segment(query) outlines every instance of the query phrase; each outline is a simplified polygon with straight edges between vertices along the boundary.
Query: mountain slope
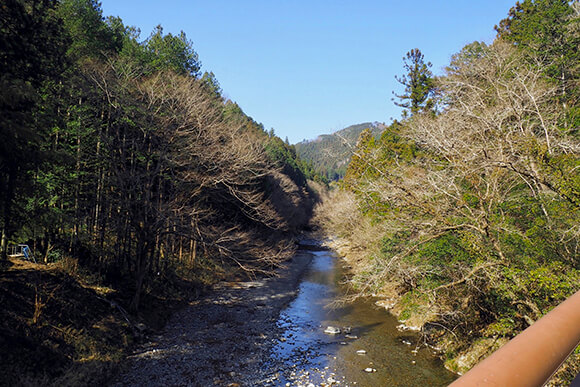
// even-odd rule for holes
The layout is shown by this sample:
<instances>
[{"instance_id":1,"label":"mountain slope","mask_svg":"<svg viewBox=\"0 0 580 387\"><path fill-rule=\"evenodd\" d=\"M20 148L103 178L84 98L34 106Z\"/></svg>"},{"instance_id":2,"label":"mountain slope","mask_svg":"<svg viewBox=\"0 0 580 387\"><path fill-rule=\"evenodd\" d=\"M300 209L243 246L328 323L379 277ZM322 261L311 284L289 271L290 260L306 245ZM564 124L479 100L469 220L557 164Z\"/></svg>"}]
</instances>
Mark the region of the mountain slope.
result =
<instances>
[{"instance_id":1,"label":"mountain slope","mask_svg":"<svg viewBox=\"0 0 580 387\"><path fill-rule=\"evenodd\" d=\"M369 128L375 137L378 137L385 128L385 124L368 122L350 126L332 134L321 135L314 140L303 141L295 145L296 151L300 158L308 162L312 163L316 171L324 175L330 180L336 180L343 177L360 133L365 129Z\"/></svg>"}]
</instances>

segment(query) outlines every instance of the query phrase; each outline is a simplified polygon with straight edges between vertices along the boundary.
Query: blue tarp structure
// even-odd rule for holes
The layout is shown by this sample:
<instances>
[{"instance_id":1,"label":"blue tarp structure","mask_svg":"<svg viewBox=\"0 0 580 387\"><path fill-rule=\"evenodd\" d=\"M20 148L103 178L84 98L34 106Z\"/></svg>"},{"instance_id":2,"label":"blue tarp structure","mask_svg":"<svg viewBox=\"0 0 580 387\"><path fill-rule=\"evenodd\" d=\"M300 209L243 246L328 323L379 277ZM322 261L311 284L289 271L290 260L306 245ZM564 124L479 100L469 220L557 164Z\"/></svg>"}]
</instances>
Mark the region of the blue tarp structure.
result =
<instances>
[{"instance_id":1,"label":"blue tarp structure","mask_svg":"<svg viewBox=\"0 0 580 387\"><path fill-rule=\"evenodd\" d=\"M12 254L9 255L12 257L22 257L26 259L27 260L32 260L36 263L35 257L34 256L29 246L25 244L19 244L15 246L12 246Z\"/></svg>"}]
</instances>

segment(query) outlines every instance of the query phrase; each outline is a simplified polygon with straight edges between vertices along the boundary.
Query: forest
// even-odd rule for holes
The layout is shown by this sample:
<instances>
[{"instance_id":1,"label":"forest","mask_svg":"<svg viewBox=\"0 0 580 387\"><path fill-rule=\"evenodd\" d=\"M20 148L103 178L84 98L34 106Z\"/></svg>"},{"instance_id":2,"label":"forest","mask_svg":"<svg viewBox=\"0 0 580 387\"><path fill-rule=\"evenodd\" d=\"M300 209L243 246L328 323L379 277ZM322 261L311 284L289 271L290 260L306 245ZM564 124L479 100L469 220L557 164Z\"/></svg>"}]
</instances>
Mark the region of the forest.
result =
<instances>
[{"instance_id":1,"label":"forest","mask_svg":"<svg viewBox=\"0 0 580 387\"><path fill-rule=\"evenodd\" d=\"M337 247L352 267L351 299L365 295L380 296L406 326L421 330L426 342L445 351L446 367L462 373L580 289L580 98L580 3L554 0L527 0L517 3L495 27L497 38L490 44L474 41L452 57L442 76L433 76L429 63L419 49L410 50L403 59L404 74L397 78L404 90L396 95L395 102L405 110L401 119L393 122L377 140L368 130L362 132L340 188L327 203L321 218L330 235L340 236ZM580 353L577 349L561 373L574 377L580 369Z\"/></svg>"},{"instance_id":2,"label":"forest","mask_svg":"<svg viewBox=\"0 0 580 387\"><path fill-rule=\"evenodd\" d=\"M108 349L99 348L98 324L103 324L103 305L91 305L81 295L107 301L126 318L116 330L129 333L156 308L168 308L166 300L180 298L186 283L197 292L226 275L270 272L294 253L293 235L307 224L317 195L306 182L314 177L312 169L297 157L294 148L245 114L235 102L224 98L218 81L211 71L203 71L200 59L187 35L165 33L160 25L143 40L137 28L124 25L119 17L104 17L97 0L5 0L0 7L0 191L1 264L0 295L3 305L0 339L3 360L16 356L17 373L9 361L2 361L3 382L20 384L27 370L53 379L62 374L61 361L45 354L62 352L72 361L105 356ZM16 244L28 244L35 262L44 264L22 270L8 270L14 263L6 258ZM38 351L45 352L43 365L26 363L38 361ZM115 343L115 351L128 343ZM82 308L67 314L67 308Z\"/></svg>"},{"instance_id":3,"label":"forest","mask_svg":"<svg viewBox=\"0 0 580 387\"><path fill-rule=\"evenodd\" d=\"M292 207L306 202L306 180L311 172L296 156L294 149L245 114L236 103L222 98L219 84L212 72L201 73L201 62L185 34L165 34L159 25L144 42L139 42L139 30L124 25L119 18L104 18L97 2L84 0L28 2L13 0L3 6L2 111L0 224L2 228L2 256L6 257L9 243L28 243L38 258L46 263L61 259L65 254L79 258L80 263L103 276L116 275L133 277L135 290L131 309L138 310L140 293L149 274L170 271L209 256L219 256L249 270L255 261L267 259L266 266L276 264L278 252L276 235L296 230L306 221L308 206ZM253 232L265 229L274 237L267 241Z\"/></svg>"}]
</instances>

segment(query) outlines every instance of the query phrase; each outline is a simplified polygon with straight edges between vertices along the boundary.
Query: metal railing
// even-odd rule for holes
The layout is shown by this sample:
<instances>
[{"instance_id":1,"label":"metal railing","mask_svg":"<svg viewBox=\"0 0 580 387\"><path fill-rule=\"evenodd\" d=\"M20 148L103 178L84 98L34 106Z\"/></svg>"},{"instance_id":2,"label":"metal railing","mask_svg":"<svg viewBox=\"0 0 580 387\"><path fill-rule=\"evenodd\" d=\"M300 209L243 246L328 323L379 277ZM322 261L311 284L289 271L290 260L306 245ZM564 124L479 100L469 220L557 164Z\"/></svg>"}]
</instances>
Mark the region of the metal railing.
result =
<instances>
[{"instance_id":1,"label":"metal railing","mask_svg":"<svg viewBox=\"0 0 580 387\"><path fill-rule=\"evenodd\" d=\"M481 362L451 385L455 387L470 386L494 386L527 387L544 385L580 343L580 291L577 292L499 349Z\"/></svg>"}]
</instances>

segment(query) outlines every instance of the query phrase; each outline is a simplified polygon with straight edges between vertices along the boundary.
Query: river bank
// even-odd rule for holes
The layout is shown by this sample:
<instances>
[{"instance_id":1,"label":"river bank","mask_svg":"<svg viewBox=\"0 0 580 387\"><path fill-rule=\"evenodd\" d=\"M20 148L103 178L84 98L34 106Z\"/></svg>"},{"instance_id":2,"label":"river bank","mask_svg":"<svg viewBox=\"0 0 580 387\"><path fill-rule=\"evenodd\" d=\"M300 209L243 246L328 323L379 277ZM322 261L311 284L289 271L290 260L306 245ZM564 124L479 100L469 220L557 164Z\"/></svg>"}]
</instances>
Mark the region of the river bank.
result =
<instances>
[{"instance_id":1,"label":"river bank","mask_svg":"<svg viewBox=\"0 0 580 387\"><path fill-rule=\"evenodd\" d=\"M206 295L174 314L160 334L151 337L150 341L140 346L127 358L127 362L122 371L111 383L116 386L188 385L193 386L222 385L227 386L276 384L276 367L268 363L270 349L277 340L279 329L277 323L280 312L296 295L300 279L312 260L312 255L307 252L299 252L277 272L277 276L241 282L223 282L218 284Z\"/></svg>"},{"instance_id":2,"label":"river bank","mask_svg":"<svg viewBox=\"0 0 580 387\"><path fill-rule=\"evenodd\" d=\"M200 299L173 315L164 330L137 348L127 359L121 373L111 382L113 386L134 386L173 385L202 386L212 385L229 386L330 386L334 385L351 386L411 386L418 382L429 385L445 386L456 377L447 372L432 351L421 345L420 336L414 333L397 330L397 320L369 299L336 307L328 306L339 299L345 290L341 284L345 274L342 263L333 252L318 248L315 241L306 241L301 250L278 271L278 276L239 282L221 282Z\"/></svg>"},{"instance_id":3,"label":"river bank","mask_svg":"<svg viewBox=\"0 0 580 387\"><path fill-rule=\"evenodd\" d=\"M493 336L475 340L468 334L457 332L436 330L438 324L432 321L431 310L428 305L418 308L411 314L406 314L407 301L403 295L397 293L396 288L385 281L377 292L372 285L367 288L359 287L349 299L374 297L377 301L376 305L384 307L389 315L396 319L399 324L398 329L405 331L418 331L424 339L422 345L436 350L438 354L444 361L445 368L456 375L462 375L481 361L510 341L508 337ZM326 238L324 246L336 252L349 270L351 278L349 287L357 287L360 283L360 276L363 271L368 269L364 262L377 253L369 248L372 244L361 243L361 239L351 234L346 237L338 237ZM579 347L560 367L545 386L555 386L568 385L573 378L578 374L578 366L580 362ZM359 276L356 280L352 280L352 276ZM359 232L365 234L366 230Z\"/></svg>"}]
</instances>

